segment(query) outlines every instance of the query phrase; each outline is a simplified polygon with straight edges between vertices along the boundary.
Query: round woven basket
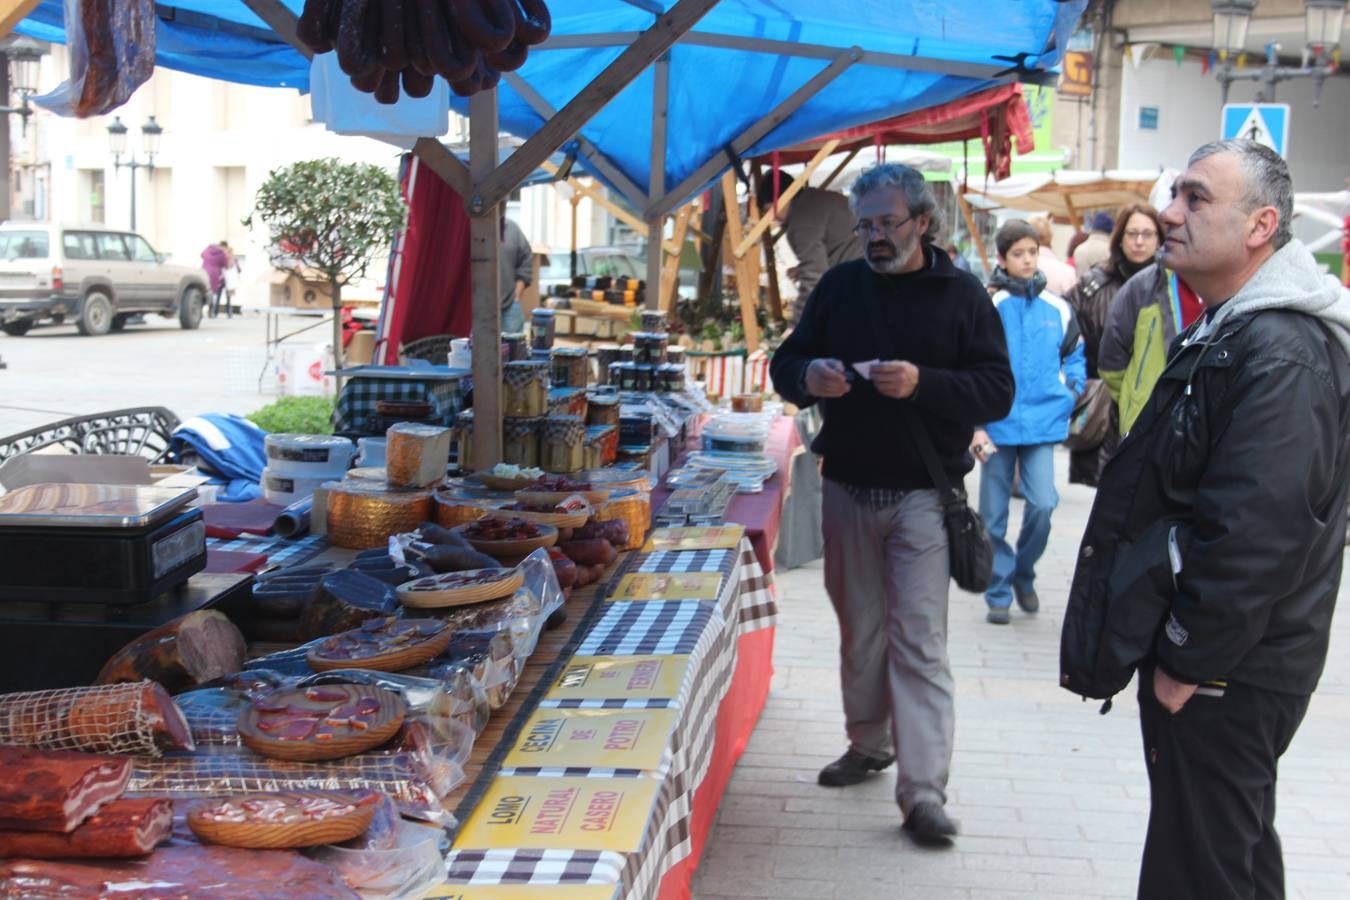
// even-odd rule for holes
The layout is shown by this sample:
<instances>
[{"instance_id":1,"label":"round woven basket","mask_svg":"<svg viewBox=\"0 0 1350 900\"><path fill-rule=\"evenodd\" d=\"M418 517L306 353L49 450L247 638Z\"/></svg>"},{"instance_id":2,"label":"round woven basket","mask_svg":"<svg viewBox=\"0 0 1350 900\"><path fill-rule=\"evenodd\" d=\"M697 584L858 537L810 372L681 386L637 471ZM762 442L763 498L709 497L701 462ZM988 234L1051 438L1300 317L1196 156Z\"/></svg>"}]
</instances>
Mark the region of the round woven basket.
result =
<instances>
[{"instance_id":1,"label":"round woven basket","mask_svg":"<svg viewBox=\"0 0 1350 900\"><path fill-rule=\"evenodd\" d=\"M612 492L609 500L597 508L596 516L600 521L621 519L628 525L629 541L620 550L635 550L642 546L651 524L651 507L650 492L629 489Z\"/></svg>"}]
</instances>

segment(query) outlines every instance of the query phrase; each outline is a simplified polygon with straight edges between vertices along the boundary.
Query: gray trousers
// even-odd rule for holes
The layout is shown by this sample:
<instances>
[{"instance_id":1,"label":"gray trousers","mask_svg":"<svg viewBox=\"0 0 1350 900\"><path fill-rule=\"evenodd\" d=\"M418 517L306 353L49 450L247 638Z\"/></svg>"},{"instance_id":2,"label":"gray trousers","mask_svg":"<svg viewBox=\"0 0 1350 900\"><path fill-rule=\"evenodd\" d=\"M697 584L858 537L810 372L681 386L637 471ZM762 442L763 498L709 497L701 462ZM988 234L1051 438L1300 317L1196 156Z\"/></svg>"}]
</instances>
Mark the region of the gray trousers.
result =
<instances>
[{"instance_id":1,"label":"gray trousers","mask_svg":"<svg viewBox=\"0 0 1350 900\"><path fill-rule=\"evenodd\" d=\"M847 733L852 749L878 759L894 752L897 758L896 799L905 815L922 800L945 804L954 732L954 685L947 654L948 593L950 573L946 534L937 490L907 491L898 504L876 510L856 501L842 485L826 478L823 489L823 527L825 543L825 584L841 626L841 678Z\"/></svg>"}]
</instances>

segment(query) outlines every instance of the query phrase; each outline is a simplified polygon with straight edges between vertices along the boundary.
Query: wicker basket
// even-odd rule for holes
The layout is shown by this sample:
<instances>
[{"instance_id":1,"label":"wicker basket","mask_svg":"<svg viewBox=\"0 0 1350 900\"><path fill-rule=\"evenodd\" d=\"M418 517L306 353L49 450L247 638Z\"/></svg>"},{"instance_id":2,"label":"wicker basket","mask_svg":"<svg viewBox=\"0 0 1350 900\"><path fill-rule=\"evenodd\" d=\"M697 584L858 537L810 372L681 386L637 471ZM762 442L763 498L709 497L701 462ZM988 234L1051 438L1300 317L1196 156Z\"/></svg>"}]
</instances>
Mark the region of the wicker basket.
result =
<instances>
[{"instance_id":1,"label":"wicker basket","mask_svg":"<svg viewBox=\"0 0 1350 900\"><path fill-rule=\"evenodd\" d=\"M597 508L596 517L600 520L622 519L628 525L629 537L628 543L617 549L624 550L634 550L640 548L651 525L651 503L650 492L634 490L623 490L612 493L608 501Z\"/></svg>"},{"instance_id":2,"label":"wicker basket","mask_svg":"<svg viewBox=\"0 0 1350 900\"><path fill-rule=\"evenodd\" d=\"M487 515L491 510L494 501L457 497L439 492L434 495L435 517L437 524L449 528L475 521Z\"/></svg>"}]
</instances>

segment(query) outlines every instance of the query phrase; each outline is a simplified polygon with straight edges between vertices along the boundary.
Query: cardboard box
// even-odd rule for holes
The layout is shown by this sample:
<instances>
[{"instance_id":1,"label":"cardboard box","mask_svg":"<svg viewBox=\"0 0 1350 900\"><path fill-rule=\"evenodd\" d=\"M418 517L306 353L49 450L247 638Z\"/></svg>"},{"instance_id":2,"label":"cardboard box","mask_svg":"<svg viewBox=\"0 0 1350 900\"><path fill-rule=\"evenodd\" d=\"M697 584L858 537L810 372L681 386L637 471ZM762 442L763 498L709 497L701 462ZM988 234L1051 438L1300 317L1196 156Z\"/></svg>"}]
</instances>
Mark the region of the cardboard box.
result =
<instances>
[{"instance_id":1,"label":"cardboard box","mask_svg":"<svg viewBox=\"0 0 1350 900\"><path fill-rule=\"evenodd\" d=\"M330 288L327 280L310 273L275 271L269 277L269 306L302 309L315 309L330 310L332 306Z\"/></svg>"}]
</instances>

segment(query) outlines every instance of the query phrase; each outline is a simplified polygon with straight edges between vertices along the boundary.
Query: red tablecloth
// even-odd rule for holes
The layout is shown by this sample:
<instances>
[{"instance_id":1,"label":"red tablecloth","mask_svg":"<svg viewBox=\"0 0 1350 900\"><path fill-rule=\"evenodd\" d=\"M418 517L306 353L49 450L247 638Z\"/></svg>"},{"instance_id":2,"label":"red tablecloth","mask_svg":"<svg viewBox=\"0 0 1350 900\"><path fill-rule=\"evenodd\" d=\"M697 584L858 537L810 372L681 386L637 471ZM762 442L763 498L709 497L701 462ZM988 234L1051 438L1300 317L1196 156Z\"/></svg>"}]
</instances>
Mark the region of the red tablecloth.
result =
<instances>
[{"instance_id":1,"label":"red tablecloth","mask_svg":"<svg viewBox=\"0 0 1350 900\"><path fill-rule=\"evenodd\" d=\"M794 421L791 417L781 416L774 421L764 451L778 464L778 472L765 483L764 490L757 494L736 494L731 501L725 516L726 521L744 525L761 566L766 573L772 572L774 551L777 542L783 506L790 492L790 478L793 458L803 447ZM668 489L660 487L653 492L653 508L658 510L670 493ZM682 454L673 467L682 465Z\"/></svg>"}]
</instances>

